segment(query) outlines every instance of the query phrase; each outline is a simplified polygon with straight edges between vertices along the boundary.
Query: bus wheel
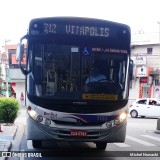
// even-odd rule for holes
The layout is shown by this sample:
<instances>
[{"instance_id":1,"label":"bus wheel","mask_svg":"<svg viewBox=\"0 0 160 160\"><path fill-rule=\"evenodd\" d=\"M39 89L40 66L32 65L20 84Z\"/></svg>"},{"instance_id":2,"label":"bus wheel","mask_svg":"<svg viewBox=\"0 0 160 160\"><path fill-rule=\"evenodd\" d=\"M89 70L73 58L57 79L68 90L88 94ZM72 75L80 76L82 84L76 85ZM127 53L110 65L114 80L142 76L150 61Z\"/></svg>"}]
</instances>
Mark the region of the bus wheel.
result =
<instances>
[{"instance_id":1,"label":"bus wheel","mask_svg":"<svg viewBox=\"0 0 160 160\"><path fill-rule=\"evenodd\" d=\"M42 141L40 140L32 140L33 149L34 148L41 148L42 146Z\"/></svg>"},{"instance_id":2,"label":"bus wheel","mask_svg":"<svg viewBox=\"0 0 160 160\"><path fill-rule=\"evenodd\" d=\"M134 118L138 117L138 112L135 110L133 110L133 112L132 110L130 114L132 118Z\"/></svg>"},{"instance_id":3,"label":"bus wheel","mask_svg":"<svg viewBox=\"0 0 160 160\"><path fill-rule=\"evenodd\" d=\"M96 148L99 150L105 150L107 145L107 143L105 142L96 142Z\"/></svg>"}]
</instances>

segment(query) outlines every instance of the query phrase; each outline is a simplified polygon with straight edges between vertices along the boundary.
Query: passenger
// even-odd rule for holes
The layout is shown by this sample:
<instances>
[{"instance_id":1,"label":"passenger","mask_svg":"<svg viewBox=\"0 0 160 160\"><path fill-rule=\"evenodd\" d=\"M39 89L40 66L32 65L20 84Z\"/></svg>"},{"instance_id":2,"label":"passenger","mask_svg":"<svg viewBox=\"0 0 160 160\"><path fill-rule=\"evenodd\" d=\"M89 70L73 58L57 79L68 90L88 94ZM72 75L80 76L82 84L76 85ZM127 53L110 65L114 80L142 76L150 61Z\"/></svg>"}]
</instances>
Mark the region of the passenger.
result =
<instances>
[{"instance_id":1,"label":"passenger","mask_svg":"<svg viewBox=\"0 0 160 160\"><path fill-rule=\"evenodd\" d=\"M155 98L158 100L160 100L160 93L159 88L156 88L155 93Z\"/></svg>"}]
</instances>

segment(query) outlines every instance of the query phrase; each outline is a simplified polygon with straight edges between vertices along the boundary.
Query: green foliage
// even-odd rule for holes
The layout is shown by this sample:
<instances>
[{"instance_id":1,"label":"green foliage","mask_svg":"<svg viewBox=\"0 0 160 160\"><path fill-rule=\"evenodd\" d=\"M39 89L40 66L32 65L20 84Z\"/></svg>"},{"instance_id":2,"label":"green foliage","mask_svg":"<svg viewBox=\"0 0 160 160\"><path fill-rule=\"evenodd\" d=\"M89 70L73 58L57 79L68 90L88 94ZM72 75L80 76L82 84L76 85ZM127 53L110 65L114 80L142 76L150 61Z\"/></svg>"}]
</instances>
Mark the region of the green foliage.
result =
<instances>
[{"instance_id":1,"label":"green foliage","mask_svg":"<svg viewBox=\"0 0 160 160\"><path fill-rule=\"evenodd\" d=\"M13 123L17 116L18 116L18 112L20 108L20 106L17 100L13 98L11 98L1 97L0 100L0 122L3 123Z\"/></svg>"}]
</instances>

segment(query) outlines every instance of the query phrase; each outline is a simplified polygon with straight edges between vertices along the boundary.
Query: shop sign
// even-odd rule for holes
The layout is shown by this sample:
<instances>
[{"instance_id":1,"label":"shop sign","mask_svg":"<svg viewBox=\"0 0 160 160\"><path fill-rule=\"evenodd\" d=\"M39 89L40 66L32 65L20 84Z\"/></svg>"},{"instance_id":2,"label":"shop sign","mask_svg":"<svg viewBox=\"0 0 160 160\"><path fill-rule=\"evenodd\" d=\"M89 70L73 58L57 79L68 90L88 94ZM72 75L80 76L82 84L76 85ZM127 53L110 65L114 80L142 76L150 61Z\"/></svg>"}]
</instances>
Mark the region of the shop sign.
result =
<instances>
[{"instance_id":1,"label":"shop sign","mask_svg":"<svg viewBox=\"0 0 160 160\"><path fill-rule=\"evenodd\" d=\"M148 82L148 78L146 77L140 77L140 83L147 83Z\"/></svg>"},{"instance_id":2,"label":"shop sign","mask_svg":"<svg viewBox=\"0 0 160 160\"><path fill-rule=\"evenodd\" d=\"M137 69L137 73L136 77L147 77L147 71L146 67L138 67Z\"/></svg>"},{"instance_id":3,"label":"shop sign","mask_svg":"<svg viewBox=\"0 0 160 160\"><path fill-rule=\"evenodd\" d=\"M131 57L131 58L134 62L135 65L146 65L146 56L138 55L135 57Z\"/></svg>"}]
</instances>

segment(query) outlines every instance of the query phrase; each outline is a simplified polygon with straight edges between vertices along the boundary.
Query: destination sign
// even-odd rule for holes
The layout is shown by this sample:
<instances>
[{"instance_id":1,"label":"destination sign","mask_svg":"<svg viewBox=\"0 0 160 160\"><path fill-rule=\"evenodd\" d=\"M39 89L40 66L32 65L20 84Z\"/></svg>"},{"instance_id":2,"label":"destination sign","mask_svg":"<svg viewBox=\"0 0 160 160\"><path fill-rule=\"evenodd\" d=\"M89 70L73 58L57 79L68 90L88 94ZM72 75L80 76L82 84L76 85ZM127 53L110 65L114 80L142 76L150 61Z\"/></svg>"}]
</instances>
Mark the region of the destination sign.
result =
<instances>
[{"instance_id":1,"label":"destination sign","mask_svg":"<svg viewBox=\"0 0 160 160\"><path fill-rule=\"evenodd\" d=\"M31 29L31 34L34 35L54 34L60 34L73 35L84 36L97 37L101 37L108 38L110 35L110 31L109 27L100 27L96 26L78 25L67 24L45 23L34 23Z\"/></svg>"},{"instance_id":2,"label":"destination sign","mask_svg":"<svg viewBox=\"0 0 160 160\"><path fill-rule=\"evenodd\" d=\"M127 50L123 49L107 48L92 48L92 52L97 53L121 53L126 54L129 52Z\"/></svg>"},{"instance_id":3,"label":"destination sign","mask_svg":"<svg viewBox=\"0 0 160 160\"><path fill-rule=\"evenodd\" d=\"M82 94L82 99L87 100L117 100L118 99L118 95L108 94L92 94L84 93L86 94Z\"/></svg>"}]
</instances>

